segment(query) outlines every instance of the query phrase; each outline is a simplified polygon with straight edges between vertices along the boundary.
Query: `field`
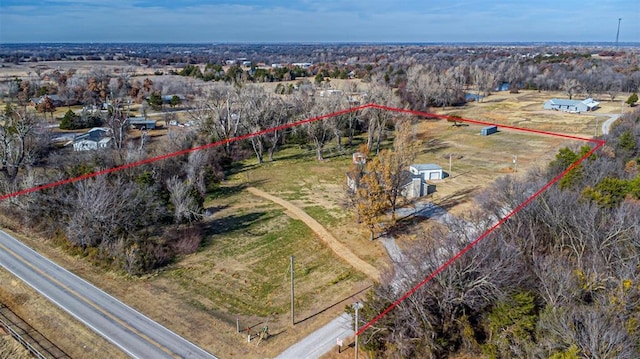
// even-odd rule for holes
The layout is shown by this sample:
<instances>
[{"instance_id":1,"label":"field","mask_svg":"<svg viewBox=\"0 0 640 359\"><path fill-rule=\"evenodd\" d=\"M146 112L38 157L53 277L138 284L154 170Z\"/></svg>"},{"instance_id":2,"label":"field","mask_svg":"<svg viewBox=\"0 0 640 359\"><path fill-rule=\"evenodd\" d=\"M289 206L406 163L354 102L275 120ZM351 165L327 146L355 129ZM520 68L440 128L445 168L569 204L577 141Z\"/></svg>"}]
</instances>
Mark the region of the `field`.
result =
<instances>
[{"instance_id":1,"label":"field","mask_svg":"<svg viewBox=\"0 0 640 359\"><path fill-rule=\"evenodd\" d=\"M258 165L252 158L237 165L217 193L204 204L212 214L206 218L207 234L201 249L195 254L181 258L164 270L142 278L130 278L89 265L82 258L72 257L39 241L24 239L31 245L65 267L86 278L173 330L223 358L273 356L337 315L375 281L339 258L302 222L279 205L248 192L245 188L252 186L290 202L307 213L322 225L342 244L361 259L383 271L389 266L385 250L378 241L370 242L367 234L342 207L343 185L353 149L338 151L333 145L327 148L325 161L317 162L311 148L294 146L277 153L275 161ZM533 166L544 166L554 157L560 147L570 143L564 139L505 130L490 136L480 136L480 125L454 126L444 121L419 120L414 131L424 145L416 163L438 163L449 173L448 178L436 184L436 191L431 200L455 213L470 207L470 197L501 175L520 175ZM463 117L531 128L588 136L593 134L599 113L615 113L616 103L607 103L593 115L577 115L542 111L544 100L561 94L523 92L519 94L497 94L480 103L473 103L463 108L444 109L442 113L454 113ZM70 354L74 347L90 344L96 348L94 354L85 352L84 357L100 357L97 352L118 352L77 323L73 327L77 337L66 338L56 333L55 318L65 316L21 284L3 287L0 299L11 302L44 333ZM296 325L291 327L289 313L289 257L295 256L296 288ZM266 325L273 337L258 346L246 343L246 337L236 333L236 319L242 330L249 326L254 333ZM2 272L2 284L10 282L10 276ZM512 161L517 156L517 173ZM407 235L399 240L408 240L412 235Z\"/></svg>"},{"instance_id":2,"label":"field","mask_svg":"<svg viewBox=\"0 0 640 359\"><path fill-rule=\"evenodd\" d=\"M532 129L577 135L589 137L602 134L600 127L612 114L618 114L629 109L627 105L622 106L622 101L627 100L624 94L618 96L614 102L608 100L608 96L596 99L600 102L600 108L593 112L587 113L575 114L543 109L544 102L552 98L567 99L567 94L560 92L540 92L532 90L522 90L517 95L506 92L500 92L490 95L481 102L472 102L461 108L438 109L438 113L449 114L455 114L466 118ZM576 100L582 98L575 95Z\"/></svg>"}]
</instances>

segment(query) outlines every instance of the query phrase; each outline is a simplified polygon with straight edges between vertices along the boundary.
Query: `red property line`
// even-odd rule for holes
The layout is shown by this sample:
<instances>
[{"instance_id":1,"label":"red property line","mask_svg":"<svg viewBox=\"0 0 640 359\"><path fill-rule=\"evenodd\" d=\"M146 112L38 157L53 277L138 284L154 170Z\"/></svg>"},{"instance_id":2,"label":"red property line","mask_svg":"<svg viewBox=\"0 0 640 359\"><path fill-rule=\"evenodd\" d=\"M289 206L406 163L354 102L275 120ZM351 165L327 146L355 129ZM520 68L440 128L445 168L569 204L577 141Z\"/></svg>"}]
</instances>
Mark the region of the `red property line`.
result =
<instances>
[{"instance_id":1,"label":"red property line","mask_svg":"<svg viewBox=\"0 0 640 359\"><path fill-rule=\"evenodd\" d=\"M367 104L315 117L309 118L295 122L270 128L256 132L228 139L222 140L204 145L163 155L146 159L99 171L72 178L62 180L55 182L22 190L12 193L0 196L0 201L10 198L71 183L101 175L110 173L162 160L197 151L207 149L234 142L293 127L341 115L371 107L371 105Z\"/></svg>"},{"instance_id":2,"label":"red property line","mask_svg":"<svg viewBox=\"0 0 640 359\"><path fill-rule=\"evenodd\" d=\"M597 144L590 151L575 162L509 213L488 230L439 267L414 287L393 303L369 322L359 329L356 335L360 335L380 319L454 262L525 206L576 167L597 150L604 145L606 141L531 129L527 129L506 125L500 125L482 121L468 119L385 106L370 103L365 105L355 107L275 127L244 135L211 143L204 145L151 158L100 171L31 188L0 196L0 201L26 194L75 182L86 179L126 169L197 151L207 149L234 142L289 128L369 108L377 109L425 117L444 119L454 119L460 122L466 122L474 124L496 126L513 130L589 142Z\"/></svg>"}]
</instances>

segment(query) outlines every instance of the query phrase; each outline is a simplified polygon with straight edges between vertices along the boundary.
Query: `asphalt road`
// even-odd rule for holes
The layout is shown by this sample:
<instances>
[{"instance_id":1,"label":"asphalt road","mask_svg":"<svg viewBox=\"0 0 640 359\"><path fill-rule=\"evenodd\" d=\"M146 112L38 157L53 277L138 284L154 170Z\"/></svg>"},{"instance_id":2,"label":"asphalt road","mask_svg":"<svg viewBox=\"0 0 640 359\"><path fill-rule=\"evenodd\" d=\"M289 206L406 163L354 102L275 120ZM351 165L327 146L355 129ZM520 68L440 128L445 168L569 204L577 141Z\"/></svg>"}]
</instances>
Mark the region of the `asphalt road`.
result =
<instances>
[{"instance_id":1,"label":"asphalt road","mask_svg":"<svg viewBox=\"0 0 640 359\"><path fill-rule=\"evenodd\" d=\"M350 315L344 313L326 325L311 334L299 342L293 345L276 357L276 359L298 359L302 358L309 359L313 359L318 358L333 349L337 351L337 339L343 339L343 344L342 351L347 350L348 345L352 342L348 338L353 336L354 332L352 328L352 319Z\"/></svg>"},{"instance_id":2,"label":"asphalt road","mask_svg":"<svg viewBox=\"0 0 640 359\"><path fill-rule=\"evenodd\" d=\"M58 306L134 358L216 358L216 357L157 323L84 280L47 259L4 232L0 230L0 265L15 275Z\"/></svg>"},{"instance_id":3,"label":"asphalt road","mask_svg":"<svg viewBox=\"0 0 640 359\"><path fill-rule=\"evenodd\" d=\"M603 123L602 126L602 134L605 135L609 134L610 128L613 123L617 120L618 120L621 115L622 114L603 114L611 117Z\"/></svg>"}]
</instances>

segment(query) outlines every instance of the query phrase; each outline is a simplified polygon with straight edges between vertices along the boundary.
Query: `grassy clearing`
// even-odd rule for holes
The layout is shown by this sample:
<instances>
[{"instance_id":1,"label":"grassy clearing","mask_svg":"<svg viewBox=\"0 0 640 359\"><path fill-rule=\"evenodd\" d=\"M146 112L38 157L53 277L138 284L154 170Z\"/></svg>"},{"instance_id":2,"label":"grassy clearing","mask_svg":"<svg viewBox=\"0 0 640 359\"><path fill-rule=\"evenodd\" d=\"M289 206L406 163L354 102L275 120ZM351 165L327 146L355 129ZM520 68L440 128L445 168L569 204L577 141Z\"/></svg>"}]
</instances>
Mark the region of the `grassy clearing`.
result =
<instances>
[{"instance_id":1,"label":"grassy clearing","mask_svg":"<svg viewBox=\"0 0 640 359\"><path fill-rule=\"evenodd\" d=\"M365 277L337 259L330 250L324 247L302 221L291 219L277 206L242 193L235 193L230 196L216 200L216 205L226 207L214 215L208 223L209 232L203 248L196 255L186 258L161 274L159 279L169 279L182 289L184 295L189 297L191 305L198 309L250 316L269 317L287 313L289 309L289 259L291 255L295 256L297 304L301 311L319 309L315 304L319 301L347 294L357 282L363 281Z\"/></svg>"}]
</instances>

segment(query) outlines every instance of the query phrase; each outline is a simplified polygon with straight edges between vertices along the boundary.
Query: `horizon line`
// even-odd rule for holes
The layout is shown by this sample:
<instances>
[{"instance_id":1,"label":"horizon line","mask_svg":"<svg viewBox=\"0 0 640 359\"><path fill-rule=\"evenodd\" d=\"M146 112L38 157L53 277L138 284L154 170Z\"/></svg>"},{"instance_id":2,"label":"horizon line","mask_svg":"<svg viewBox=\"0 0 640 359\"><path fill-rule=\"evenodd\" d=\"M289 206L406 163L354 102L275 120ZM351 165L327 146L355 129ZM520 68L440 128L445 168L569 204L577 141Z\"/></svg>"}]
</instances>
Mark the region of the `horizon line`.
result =
<instances>
[{"instance_id":1,"label":"horizon line","mask_svg":"<svg viewBox=\"0 0 640 359\"><path fill-rule=\"evenodd\" d=\"M628 41L615 43L615 41L423 41L425 42L417 41L204 41L182 42L142 41L37 41L15 42L0 42L0 46L13 45L34 45L57 44L98 45L114 44L159 45L209 45L213 46L228 45L324 45L328 44L339 45L347 45L351 44L364 45L584 45L601 46L605 45L618 46L640 46L640 41Z\"/></svg>"}]
</instances>

